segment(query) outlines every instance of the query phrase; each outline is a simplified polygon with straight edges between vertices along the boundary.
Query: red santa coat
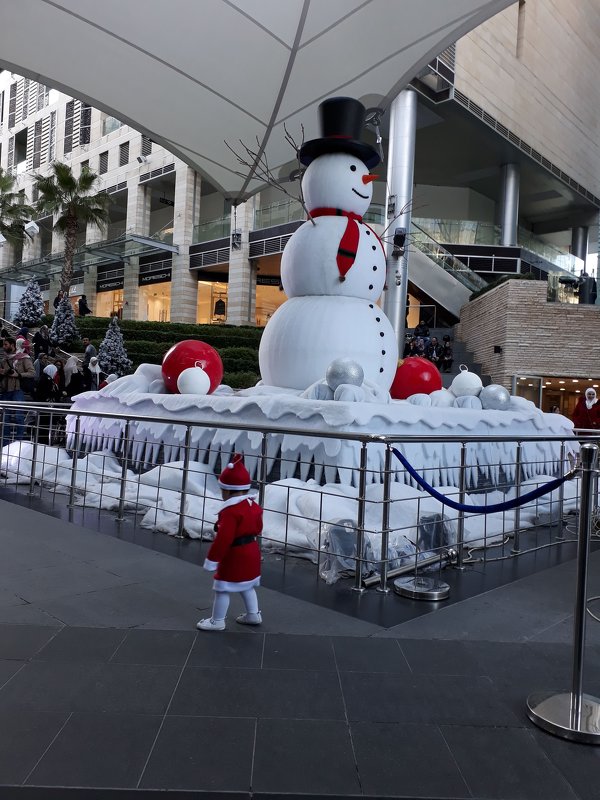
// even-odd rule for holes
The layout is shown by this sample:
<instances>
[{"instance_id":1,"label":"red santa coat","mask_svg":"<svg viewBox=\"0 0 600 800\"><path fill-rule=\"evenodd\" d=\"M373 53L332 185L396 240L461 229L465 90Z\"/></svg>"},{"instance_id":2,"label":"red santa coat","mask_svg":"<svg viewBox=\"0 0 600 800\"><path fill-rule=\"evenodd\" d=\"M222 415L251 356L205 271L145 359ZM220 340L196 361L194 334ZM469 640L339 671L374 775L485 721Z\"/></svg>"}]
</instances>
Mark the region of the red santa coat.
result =
<instances>
[{"instance_id":1,"label":"red santa coat","mask_svg":"<svg viewBox=\"0 0 600 800\"><path fill-rule=\"evenodd\" d=\"M585 397L580 397L573 413L573 421L576 428L589 429L596 429L600 428L600 403L596 402L589 410L586 406Z\"/></svg>"},{"instance_id":2,"label":"red santa coat","mask_svg":"<svg viewBox=\"0 0 600 800\"><path fill-rule=\"evenodd\" d=\"M235 544L241 538L259 536L262 530L262 509L256 501L255 496L246 495L233 497L224 502L218 516L216 537L209 550L203 567L209 571L215 571L214 591L240 592L251 588L260 584L260 548L257 540Z\"/></svg>"}]
</instances>

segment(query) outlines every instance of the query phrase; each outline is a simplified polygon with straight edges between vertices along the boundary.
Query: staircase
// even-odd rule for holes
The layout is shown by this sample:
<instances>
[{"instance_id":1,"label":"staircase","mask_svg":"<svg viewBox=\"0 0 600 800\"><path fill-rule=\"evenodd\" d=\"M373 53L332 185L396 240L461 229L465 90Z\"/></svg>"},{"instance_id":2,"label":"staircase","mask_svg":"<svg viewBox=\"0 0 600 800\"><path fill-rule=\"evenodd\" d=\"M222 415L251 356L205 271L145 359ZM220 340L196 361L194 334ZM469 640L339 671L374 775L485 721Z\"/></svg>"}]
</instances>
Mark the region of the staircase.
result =
<instances>
[{"instance_id":1,"label":"staircase","mask_svg":"<svg viewBox=\"0 0 600 800\"><path fill-rule=\"evenodd\" d=\"M455 338L455 329L451 327L446 328L430 328L430 337L437 337L438 341L442 342L443 336L448 335L452 340L454 359L451 373L441 373L444 388L449 388L454 377L459 373L461 364L466 365L470 371L475 373L480 376L484 386L492 382L490 375L482 374L482 367L481 363L475 361L473 355L467 348L466 344L460 341Z\"/></svg>"}]
</instances>

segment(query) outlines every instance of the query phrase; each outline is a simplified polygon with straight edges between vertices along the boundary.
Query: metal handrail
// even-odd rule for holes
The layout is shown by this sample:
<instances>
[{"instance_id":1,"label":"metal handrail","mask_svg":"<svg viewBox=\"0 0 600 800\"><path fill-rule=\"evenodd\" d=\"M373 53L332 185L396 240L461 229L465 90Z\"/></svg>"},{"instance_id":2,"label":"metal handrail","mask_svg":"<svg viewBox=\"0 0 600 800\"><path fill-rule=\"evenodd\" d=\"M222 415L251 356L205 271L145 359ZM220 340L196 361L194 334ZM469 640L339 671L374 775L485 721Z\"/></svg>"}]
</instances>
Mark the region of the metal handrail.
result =
<instances>
[{"instance_id":1,"label":"metal handrail","mask_svg":"<svg viewBox=\"0 0 600 800\"><path fill-rule=\"evenodd\" d=\"M63 348L59 346L54 348L55 352L59 350L61 354L67 358L75 357L79 363L83 363L83 359L75 355L68 352ZM16 330L19 330L20 326L1 317L0 318L0 323L4 326L8 326ZM33 339L33 334L29 333L28 337L31 342Z\"/></svg>"},{"instance_id":2,"label":"metal handrail","mask_svg":"<svg viewBox=\"0 0 600 800\"><path fill-rule=\"evenodd\" d=\"M411 241L419 250L450 274L451 274L465 286L472 291L480 289L487 285L485 280L458 258L447 250L434 238L426 231L413 221L411 221L411 227L417 230L420 236L425 237L426 242L420 242L418 238L413 235ZM431 251L432 247L438 252L433 253Z\"/></svg>"}]
</instances>

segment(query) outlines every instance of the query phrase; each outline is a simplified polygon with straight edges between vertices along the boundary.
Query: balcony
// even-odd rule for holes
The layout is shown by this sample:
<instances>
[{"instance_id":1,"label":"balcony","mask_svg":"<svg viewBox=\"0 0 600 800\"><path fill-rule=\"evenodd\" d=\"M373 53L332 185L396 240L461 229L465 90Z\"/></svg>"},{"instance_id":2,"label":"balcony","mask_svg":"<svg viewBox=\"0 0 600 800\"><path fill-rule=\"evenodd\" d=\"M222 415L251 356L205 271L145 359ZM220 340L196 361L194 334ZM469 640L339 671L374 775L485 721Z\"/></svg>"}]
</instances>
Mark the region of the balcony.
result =
<instances>
[{"instance_id":1,"label":"balcony","mask_svg":"<svg viewBox=\"0 0 600 800\"><path fill-rule=\"evenodd\" d=\"M193 244L225 238L229 238L231 229L231 218L229 214L212 220L200 223L194 226L192 242Z\"/></svg>"}]
</instances>

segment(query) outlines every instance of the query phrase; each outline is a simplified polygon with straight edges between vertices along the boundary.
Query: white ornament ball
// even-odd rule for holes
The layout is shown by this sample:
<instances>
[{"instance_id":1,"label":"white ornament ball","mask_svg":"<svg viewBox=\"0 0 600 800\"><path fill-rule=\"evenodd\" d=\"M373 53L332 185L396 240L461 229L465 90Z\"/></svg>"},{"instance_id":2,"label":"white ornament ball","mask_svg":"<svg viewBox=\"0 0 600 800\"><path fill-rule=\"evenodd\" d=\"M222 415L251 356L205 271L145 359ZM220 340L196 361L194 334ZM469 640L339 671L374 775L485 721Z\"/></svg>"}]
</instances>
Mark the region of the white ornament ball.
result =
<instances>
[{"instance_id":1,"label":"white ornament ball","mask_svg":"<svg viewBox=\"0 0 600 800\"><path fill-rule=\"evenodd\" d=\"M456 396L447 389L441 388L443 389L436 390L430 393L431 405L435 407L452 407Z\"/></svg>"},{"instance_id":2,"label":"white ornament ball","mask_svg":"<svg viewBox=\"0 0 600 800\"><path fill-rule=\"evenodd\" d=\"M465 365L460 365L460 372L453 380L450 388L452 392L456 397L465 396L478 396L482 388L482 382L480 377L474 373L469 371Z\"/></svg>"},{"instance_id":3,"label":"white ornament ball","mask_svg":"<svg viewBox=\"0 0 600 800\"><path fill-rule=\"evenodd\" d=\"M482 389L479 398L481 401L483 409L506 410L510 407L510 394L503 386L496 384L490 384Z\"/></svg>"},{"instance_id":4,"label":"white ornament ball","mask_svg":"<svg viewBox=\"0 0 600 800\"><path fill-rule=\"evenodd\" d=\"M326 383L334 392L341 384L349 384L357 386L361 386L364 380L364 371L359 363L349 358L338 358L331 362L327 368L326 373Z\"/></svg>"},{"instance_id":5,"label":"white ornament ball","mask_svg":"<svg viewBox=\"0 0 600 800\"><path fill-rule=\"evenodd\" d=\"M482 408L481 400L477 396L471 395L464 395L457 397L454 401L454 407L459 408L466 409L481 410Z\"/></svg>"},{"instance_id":6,"label":"white ornament ball","mask_svg":"<svg viewBox=\"0 0 600 800\"><path fill-rule=\"evenodd\" d=\"M177 388L181 394L207 395L209 391L211 382L207 373L201 367L190 367L181 372L177 379Z\"/></svg>"}]
</instances>

